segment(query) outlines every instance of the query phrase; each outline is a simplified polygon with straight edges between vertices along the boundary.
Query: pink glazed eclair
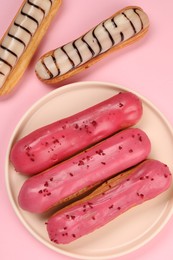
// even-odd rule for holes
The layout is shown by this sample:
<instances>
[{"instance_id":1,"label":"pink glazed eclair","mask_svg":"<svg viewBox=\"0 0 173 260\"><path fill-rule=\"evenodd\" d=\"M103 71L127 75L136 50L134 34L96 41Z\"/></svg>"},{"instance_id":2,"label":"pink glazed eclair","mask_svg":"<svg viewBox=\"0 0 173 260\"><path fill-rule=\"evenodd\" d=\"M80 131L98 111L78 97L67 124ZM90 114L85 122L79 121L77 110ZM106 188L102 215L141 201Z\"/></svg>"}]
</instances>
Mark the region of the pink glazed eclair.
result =
<instances>
[{"instance_id":1,"label":"pink glazed eclair","mask_svg":"<svg viewBox=\"0 0 173 260\"><path fill-rule=\"evenodd\" d=\"M51 241L52 241L58 244L67 244L85 235L90 233L106 224L131 208L155 197L165 191L170 187L172 180L172 176L167 166L164 164L156 160L147 160L128 171L120 174L113 178L103 184L92 193L83 199L76 202L66 207L55 214L47 221L47 230Z\"/></svg>"},{"instance_id":2,"label":"pink glazed eclair","mask_svg":"<svg viewBox=\"0 0 173 260\"><path fill-rule=\"evenodd\" d=\"M112 97L87 109L69 117L55 122L46 126L41 127L18 141L13 145L10 156L11 161L17 171L26 175L33 175L45 170L54 165L75 154L122 129L136 124L142 116L142 104L140 99L135 95L129 92L121 92Z\"/></svg>"},{"instance_id":3,"label":"pink glazed eclair","mask_svg":"<svg viewBox=\"0 0 173 260\"><path fill-rule=\"evenodd\" d=\"M142 130L135 128L129 128L118 133L96 145L44 172L34 176L26 180L21 188L18 199L19 205L24 210L35 213L43 213L54 207L77 197L116 174L124 170L137 164L147 158L148 154L150 153L151 145L149 138Z\"/></svg>"}]
</instances>

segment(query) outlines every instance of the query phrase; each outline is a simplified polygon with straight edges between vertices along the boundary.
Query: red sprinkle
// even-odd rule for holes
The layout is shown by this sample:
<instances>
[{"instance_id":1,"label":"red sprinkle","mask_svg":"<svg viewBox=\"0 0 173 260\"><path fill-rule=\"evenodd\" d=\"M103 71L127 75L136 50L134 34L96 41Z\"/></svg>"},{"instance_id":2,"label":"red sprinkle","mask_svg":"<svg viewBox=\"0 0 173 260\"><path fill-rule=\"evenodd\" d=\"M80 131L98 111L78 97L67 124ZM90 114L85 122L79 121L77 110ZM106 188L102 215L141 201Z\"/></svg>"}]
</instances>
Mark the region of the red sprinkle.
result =
<instances>
[{"instance_id":1,"label":"red sprinkle","mask_svg":"<svg viewBox=\"0 0 173 260\"><path fill-rule=\"evenodd\" d=\"M104 155L106 154L102 151L104 150L99 149L101 150L96 151L96 154L100 155Z\"/></svg>"},{"instance_id":2,"label":"red sprinkle","mask_svg":"<svg viewBox=\"0 0 173 260\"><path fill-rule=\"evenodd\" d=\"M78 164L78 166L84 165L84 163L81 159Z\"/></svg>"},{"instance_id":3,"label":"red sprinkle","mask_svg":"<svg viewBox=\"0 0 173 260\"><path fill-rule=\"evenodd\" d=\"M105 162L101 162L101 164L106 165L106 163Z\"/></svg>"},{"instance_id":4,"label":"red sprinkle","mask_svg":"<svg viewBox=\"0 0 173 260\"><path fill-rule=\"evenodd\" d=\"M48 183L47 180L44 184L45 187L48 187Z\"/></svg>"},{"instance_id":5,"label":"red sprinkle","mask_svg":"<svg viewBox=\"0 0 173 260\"><path fill-rule=\"evenodd\" d=\"M143 137L139 136L139 141L142 142L142 138Z\"/></svg>"},{"instance_id":6,"label":"red sprinkle","mask_svg":"<svg viewBox=\"0 0 173 260\"><path fill-rule=\"evenodd\" d=\"M113 205L109 206L109 209L112 209L113 207Z\"/></svg>"},{"instance_id":7,"label":"red sprinkle","mask_svg":"<svg viewBox=\"0 0 173 260\"><path fill-rule=\"evenodd\" d=\"M95 127L97 126L97 122L95 120L90 123Z\"/></svg>"},{"instance_id":8,"label":"red sprinkle","mask_svg":"<svg viewBox=\"0 0 173 260\"><path fill-rule=\"evenodd\" d=\"M79 127L79 125L77 124L75 124L75 129L78 129Z\"/></svg>"}]
</instances>

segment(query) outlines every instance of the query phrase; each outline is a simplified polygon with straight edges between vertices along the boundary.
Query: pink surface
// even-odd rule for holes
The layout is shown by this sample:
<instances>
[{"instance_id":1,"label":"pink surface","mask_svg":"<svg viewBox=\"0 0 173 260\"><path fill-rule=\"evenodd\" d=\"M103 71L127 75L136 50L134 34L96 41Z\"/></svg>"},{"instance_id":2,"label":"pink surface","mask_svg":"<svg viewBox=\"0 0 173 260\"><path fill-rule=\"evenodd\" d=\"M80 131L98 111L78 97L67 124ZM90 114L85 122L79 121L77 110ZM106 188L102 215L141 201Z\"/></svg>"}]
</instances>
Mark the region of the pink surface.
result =
<instances>
[{"instance_id":1,"label":"pink surface","mask_svg":"<svg viewBox=\"0 0 173 260\"><path fill-rule=\"evenodd\" d=\"M5 160L8 143L14 128L25 112L40 98L54 89L54 87L46 85L38 81L35 75L34 70L35 63L41 55L51 49L55 48L76 38L113 13L127 5L139 5L148 13L151 24L150 30L147 36L138 42L116 53L113 53L87 70L57 85L58 86L78 81L104 81L116 83L122 85L138 92L150 100L167 118L173 124L172 108L171 110L173 92L171 84L173 81L172 73L173 61L172 42L171 38L172 30L172 16L173 2L170 0L166 1L132 0L117 1L113 0L90 0L86 1L76 0L71 1L67 0L63 0L62 6L51 27L41 44L24 76L13 93L5 97L0 98L0 109L1 121L0 134L1 142L0 157L1 161L0 165L1 169L0 185L1 197L1 215L0 228L1 232L0 243L0 259L4 260L19 259L23 259L27 260L32 259L52 260L56 259L63 260L70 258L54 252L47 248L30 235L20 222L16 216L9 201L5 185ZM172 246L173 236L173 219L172 217L162 231L151 241L147 245L128 255L118 258L120 260L157 260L164 259L173 260L173 250ZM10 0L7 2L1 0L0 18L1 16L0 37L1 37L16 13L22 1L20 0Z\"/></svg>"}]
</instances>

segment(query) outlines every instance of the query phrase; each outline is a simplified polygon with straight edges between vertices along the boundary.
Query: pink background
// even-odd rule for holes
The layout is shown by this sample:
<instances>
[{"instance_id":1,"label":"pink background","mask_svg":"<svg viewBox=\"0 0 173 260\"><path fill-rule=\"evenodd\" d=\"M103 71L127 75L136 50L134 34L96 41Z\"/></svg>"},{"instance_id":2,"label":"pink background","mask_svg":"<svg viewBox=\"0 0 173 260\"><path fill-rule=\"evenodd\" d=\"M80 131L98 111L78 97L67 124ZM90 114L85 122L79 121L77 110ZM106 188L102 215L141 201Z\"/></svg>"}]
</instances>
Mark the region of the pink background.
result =
<instances>
[{"instance_id":1,"label":"pink background","mask_svg":"<svg viewBox=\"0 0 173 260\"><path fill-rule=\"evenodd\" d=\"M99 22L108 17L118 10L128 5L139 5L149 14L151 25L150 30L146 37L138 42L117 52L111 54L87 70L55 86L58 87L68 83L79 81L104 81L116 83L124 86L136 91L147 98L164 114L171 124L173 123L172 105L173 89L173 55L172 18L173 2L170 0L165 1L161 0L157 1L145 0L138 1L130 0L119 1L115 0L89 0L85 1L77 0L63 0L62 5L48 32L42 42L25 74L19 84L11 94L5 97L0 97L0 116L1 120L0 135L0 197L1 212L0 223L0 260L23 259L28 260L32 259L51 260L57 259L61 260L72 259L59 254L47 248L35 239L23 226L15 214L13 209L9 201L5 184L5 160L8 144L14 128L20 119L29 108L39 99L54 89L54 87L39 82L34 73L34 66L38 58L46 51L53 49L74 39L87 31ZM173 216L160 233L151 241L148 244L134 252L117 259L121 260L157 260L162 259L173 260ZM0 37L2 37L12 18L16 13L22 1L20 0L0 0ZM164 141L164 135L163 139L157 141Z\"/></svg>"}]
</instances>

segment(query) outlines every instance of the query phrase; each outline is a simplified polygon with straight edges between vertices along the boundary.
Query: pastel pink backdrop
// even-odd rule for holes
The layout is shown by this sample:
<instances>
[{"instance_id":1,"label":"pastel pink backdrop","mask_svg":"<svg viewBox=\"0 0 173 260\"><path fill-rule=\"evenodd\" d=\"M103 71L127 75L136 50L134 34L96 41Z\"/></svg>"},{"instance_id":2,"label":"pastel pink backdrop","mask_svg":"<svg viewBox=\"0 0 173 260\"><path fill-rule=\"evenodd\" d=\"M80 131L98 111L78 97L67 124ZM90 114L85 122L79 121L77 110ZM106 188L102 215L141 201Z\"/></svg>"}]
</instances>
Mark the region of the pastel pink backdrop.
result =
<instances>
[{"instance_id":1,"label":"pastel pink backdrop","mask_svg":"<svg viewBox=\"0 0 173 260\"><path fill-rule=\"evenodd\" d=\"M21 81L12 93L5 97L0 98L0 117L1 121L0 134L0 200L1 210L0 225L0 260L23 259L28 260L33 259L50 260L67 260L72 258L62 255L50 250L35 239L23 226L15 214L13 209L9 201L5 184L5 158L9 140L16 125L25 112L39 99L57 87L70 83L78 81L104 81L116 83L124 86L136 91L147 98L164 114L171 124L173 124L172 102L173 96L173 55L172 18L173 2L170 0L165 1L161 0L157 1L143 0L139 1L131 0L117 1L119 0L75 0L71 1L67 0L63 0L61 7L49 30L38 49ZM147 36L138 42L118 52L113 53L87 70L53 87L39 82L34 73L34 66L38 58L45 52L68 42L76 38L113 13L127 5L139 5L148 13L151 24L150 30ZM132 253L116 259L121 260L164 260L162 259L173 260L173 216L160 233L151 241L146 245ZM1 38L22 2L21 0L0 0L0 36ZM157 140L164 143L164 135L162 140Z\"/></svg>"}]
</instances>

